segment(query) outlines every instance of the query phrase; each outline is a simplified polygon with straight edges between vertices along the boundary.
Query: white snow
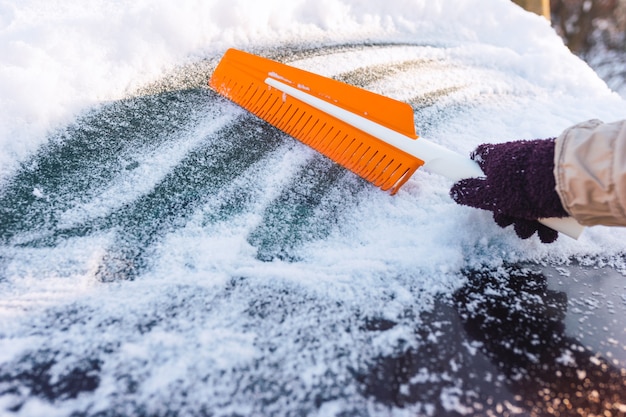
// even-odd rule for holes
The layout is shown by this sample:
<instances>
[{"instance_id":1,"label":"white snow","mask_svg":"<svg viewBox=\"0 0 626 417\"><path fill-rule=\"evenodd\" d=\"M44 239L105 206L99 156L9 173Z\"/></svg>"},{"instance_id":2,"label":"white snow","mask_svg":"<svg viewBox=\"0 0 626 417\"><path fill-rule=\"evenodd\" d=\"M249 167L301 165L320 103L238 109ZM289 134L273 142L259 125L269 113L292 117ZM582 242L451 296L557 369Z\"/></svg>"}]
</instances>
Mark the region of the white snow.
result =
<instances>
[{"instance_id":1,"label":"white snow","mask_svg":"<svg viewBox=\"0 0 626 417\"><path fill-rule=\"evenodd\" d=\"M287 141L251 167L216 196L205 196L195 212L150 247L152 266L133 281L105 283L96 280L98 268L110 257L123 264L115 249L132 239L113 227L49 244L20 246L37 238L54 239L47 224L38 225L0 244L0 367L38 349L63 352L70 364L74 358L97 357L101 362L99 387L76 398L51 404L31 396L16 415L68 415L75 411L122 406L116 394L131 379L138 391L128 394L134 404L150 404L147 413L180 401L181 413L197 411L209 400L224 414L257 412L250 398L263 397L263 392L241 392L253 378L294 382L285 389L293 395L275 404L282 413L298 401L309 401L306 390L323 385L330 374L339 385L346 368L398 347L414 345L406 312L427 312L437 294L449 294L462 284L460 269L529 260L547 263L597 262L624 270L625 229L597 227L588 229L578 241L562 237L553 245L544 245L534 238L521 242L510 229L498 229L487 213L456 205L447 195L451 181L419 170L395 197L369 187L338 211L328 234L308 236L294 250L298 260L259 261L250 233L263 225L265 210L294 175L315 153L302 146ZM368 88L403 101L445 89L436 106L426 107L416 122L418 134L465 155L482 142L553 137L570 125L593 117L608 121L626 118L626 101L610 89L585 63L570 54L546 21L519 9L507 0L228 0L20 0L0 0L0 198L16 172L57 132L94 109L140 94L141 88L195 63L214 62L229 47L253 50L277 50L299 44L303 49L354 43L382 43L380 47L294 58L293 65L327 75L344 74L366 66L383 66L413 61L416 68L373 81ZM117 174L95 195L68 192L53 211L66 227L77 226L122 209L155 188L188 153L214 139L210 136L230 119L241 115L239 108L221 102L221 108L199 111L200 127L179 133L170 143L135 155L139 168ZM240 189L252 195L252 202L226 221L207 222L206 214ZM372 336L356 332L356 317L383 317L401 323L391 331ZM454 388L441 394L444 409L467 413ZM35 184L26 192L43 205L50 201L51 190ZM251 316L250 310L268 300L286 310L265 310L266 317ZM331 415L348 407L341 400L329 400L320 408ZM72 367L61 360L51 371L53 381ZM347 197L339 191L331 191L324 204ZM0 400L5 411L15 405L11 396ZM243 403L227 404L223 398L236 398ZM196 395L191 398L177 397L178 391Z\"/></svg>"}]
</instances>

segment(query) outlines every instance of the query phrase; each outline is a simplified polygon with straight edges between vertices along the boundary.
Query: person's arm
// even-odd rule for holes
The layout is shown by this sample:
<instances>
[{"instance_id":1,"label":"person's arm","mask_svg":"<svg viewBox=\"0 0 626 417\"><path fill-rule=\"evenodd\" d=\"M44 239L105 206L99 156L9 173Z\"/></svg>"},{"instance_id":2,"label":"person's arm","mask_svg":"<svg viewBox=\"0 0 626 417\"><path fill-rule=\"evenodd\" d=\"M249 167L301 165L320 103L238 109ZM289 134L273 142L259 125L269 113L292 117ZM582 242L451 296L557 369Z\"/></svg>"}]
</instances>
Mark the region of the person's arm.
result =
<instances>
[{"instance_id":1,"label":"person's arm","mask_svg":"<svg viewBox=\"0 0 626 417\"><path fill-rule=\"evenodd\" d=\"M504 227L512 224L518 236L525 239L537 233L542 242L548 243L557 239L559 233L538 223L537 218L572 216L582 224L626 225L626 121L604 124L598 121L590 121L569 128L556 139L543 139L480 145L470 156L480 164L486 177L464 179L454 184L450 192L451 197L458 203L491 211L497 224Z\"/></svg>"},{"instance_id":2,"label":"person's arm","mask_svg":"<svg viewBox=\"0 0 626 417\"><path fill-rule=\"evenodd\" d=\"M556 180L556 190L566 211L580 223L586 225L626 226L626 120L612 123L603 123L597 120L592 120L575 125L563 132L556 140L554 173Z\"/></svg>"}]
</instances>

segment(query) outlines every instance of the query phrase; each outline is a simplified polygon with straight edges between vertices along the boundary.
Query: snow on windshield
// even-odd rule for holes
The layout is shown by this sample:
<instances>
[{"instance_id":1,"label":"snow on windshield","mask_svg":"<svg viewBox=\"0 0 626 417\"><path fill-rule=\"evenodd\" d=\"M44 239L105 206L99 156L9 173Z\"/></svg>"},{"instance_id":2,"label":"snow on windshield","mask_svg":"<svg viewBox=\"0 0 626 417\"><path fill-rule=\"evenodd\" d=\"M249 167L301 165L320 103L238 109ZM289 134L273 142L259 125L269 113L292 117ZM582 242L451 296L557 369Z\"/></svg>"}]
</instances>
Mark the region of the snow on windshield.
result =
<instances>
[{"instance_id":1,"label":"snow on windshield","mask_svg":"<svg viewBox=\"0 0 626 417\"><path fill-rule=\"evenodd\" d=\"M207 89L206 82L222 53L231 46L258 53L401 100L414 106L417 134L466 155L482 142L553 137L572 124L591 118L613 121L625 117L626 103L565 48L547 22L503 0L369 1L326 0L81 2L29 0L16 4L0 2L0 166L0 359L1 407L21 415L68 415L75 411L159 414L166 409L198 414L209 407L220 415L335 413L376 408L359 390L353 374L373 358L422 344L415 327L441 296L450 296L466 282L462 270L526 261L607 265L624 272L624 229L588 228L578 242L564 237L548 247L534 238L520 242L511 230L497 228L488 214L454 204L448 195L450 181L419 170L395 197L378 190L285 135L279 133ZM461 412L454 386L442 390L440 407ZM48 375L45 386L25 382L36 373ZM424 339L437 337L436 325Z\"/></svg>"}]
</instances>

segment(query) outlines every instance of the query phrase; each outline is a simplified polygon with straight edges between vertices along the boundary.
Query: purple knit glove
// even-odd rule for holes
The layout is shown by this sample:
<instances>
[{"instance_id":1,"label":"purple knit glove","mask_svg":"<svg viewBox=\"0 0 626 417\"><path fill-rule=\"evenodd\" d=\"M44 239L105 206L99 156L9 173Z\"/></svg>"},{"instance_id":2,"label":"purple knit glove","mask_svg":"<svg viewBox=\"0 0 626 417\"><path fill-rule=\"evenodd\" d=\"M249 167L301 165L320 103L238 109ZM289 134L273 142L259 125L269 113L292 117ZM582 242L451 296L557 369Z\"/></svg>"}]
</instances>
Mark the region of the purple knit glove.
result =
<instances>
[{"instance_id":1,"label":"purple knit glove","mask_svg":"<svg viewBox=\"0 0 626 417\"><path fill-rule=\"evenodd\" d=\"M523 239L530 238L536 231L542 243L550 243L557 239L558 233L535 220L539 218L568 216L555 189L554 166L554 157L555 139L516 141L498 144L485 144L478 146L471 156L481 167L486 177L482 178L468 178L459 181L452 186L450 195L457 203L482 209L492 211L495 222L503 228L513 224L516 234Z\"/></svg>"}]
</instances>

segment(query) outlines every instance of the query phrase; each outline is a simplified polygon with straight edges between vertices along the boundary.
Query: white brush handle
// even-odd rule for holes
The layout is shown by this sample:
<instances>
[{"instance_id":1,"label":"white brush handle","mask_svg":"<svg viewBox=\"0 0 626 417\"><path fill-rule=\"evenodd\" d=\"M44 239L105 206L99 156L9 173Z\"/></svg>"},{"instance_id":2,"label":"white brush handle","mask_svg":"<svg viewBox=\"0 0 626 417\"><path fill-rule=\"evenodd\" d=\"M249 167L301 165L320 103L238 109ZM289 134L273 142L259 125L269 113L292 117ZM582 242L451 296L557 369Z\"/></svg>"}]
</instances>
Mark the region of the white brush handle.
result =
<instances>
[{"instance_id":1,"label":"white brush handle","mask_svg":"<svg viewBox=\"0 0 626 417\"><path fill-rule=\"evenodd\" d=\"M361 116L325 101L268 76L264 83L285 93L375 137L399 149L424 161L423 167L429 171L446 177L454 181L460 180L465 178L484 177L483 171L475 161L434 143L421 138L415 140ZM538 219L539 222L555 230L573 238L577 239L585 228L574 219L568 216L567 218L546 218Z\"/></svg>"}]
</instances>

